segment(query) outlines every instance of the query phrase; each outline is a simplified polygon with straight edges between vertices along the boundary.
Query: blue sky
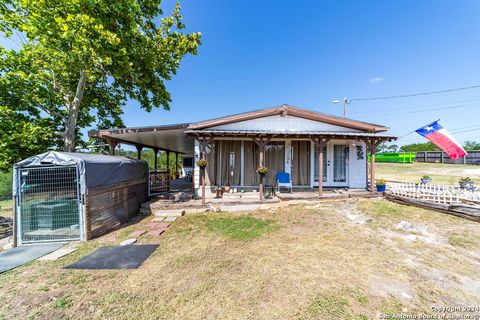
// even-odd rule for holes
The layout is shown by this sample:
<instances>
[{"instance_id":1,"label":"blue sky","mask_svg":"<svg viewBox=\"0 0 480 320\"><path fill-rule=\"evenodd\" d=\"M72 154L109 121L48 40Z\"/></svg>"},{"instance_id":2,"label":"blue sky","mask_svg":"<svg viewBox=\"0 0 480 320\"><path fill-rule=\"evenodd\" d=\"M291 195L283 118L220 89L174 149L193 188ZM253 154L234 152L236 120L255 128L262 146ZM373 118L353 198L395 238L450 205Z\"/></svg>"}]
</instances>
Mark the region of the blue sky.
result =
<instances>
[{"instance_id":1,"label":"blue sky","mask_svg":"<svg viewBox=\"0 0 480 320\"><path fill-rule=\"evenodd\" d=\"M178 73L167 85L172 95L171 111L158 109L149 114L139 108L136 102L128 102L124 118L127 126L143 126L196 121L285 103L326 113L342 115L343 107L329 102L346 96L350 99L441 90L480 84L480 18L480 1L413 0L391 1L238 1L182 0L184 21L190 31L200 31L203 35L199 55L185 58ZM352 118L386 125L392 128L390 133L401 136L429 122L439 119L446 128L453 132L478 128L479 130L454 134L460 140L480 140L480 89L473 89L460 92L402 99L377 101L353 101L348 107L348 115ZM400 144L424 141L421 137L413 134L396 142ZM165 1L166 8L171 8L173 1Z\"/></svg>"}]
</instances>

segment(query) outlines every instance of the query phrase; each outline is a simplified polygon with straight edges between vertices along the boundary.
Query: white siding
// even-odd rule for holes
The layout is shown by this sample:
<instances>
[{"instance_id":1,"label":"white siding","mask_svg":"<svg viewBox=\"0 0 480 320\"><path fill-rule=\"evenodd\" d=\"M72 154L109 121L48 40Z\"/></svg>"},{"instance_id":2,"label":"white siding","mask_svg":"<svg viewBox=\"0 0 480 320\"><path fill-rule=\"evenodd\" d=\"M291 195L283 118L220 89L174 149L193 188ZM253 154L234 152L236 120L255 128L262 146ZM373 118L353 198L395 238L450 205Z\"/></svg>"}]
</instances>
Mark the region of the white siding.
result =
<instances>
[{"instance_id":1,"label":"white siding","mask_svg":"<svg viewBox=\"0 0 480 320\"><path fill-rule=\"evenodd\" d=\"M228 130L265 130L279 132L290 132L313 131L342 132L361 132L358 130L348 128L311 120L288 115L284 116L278 115L274 116L271 116L222 125L209 128L209 129Z\"/></svg>"}]
</instances>

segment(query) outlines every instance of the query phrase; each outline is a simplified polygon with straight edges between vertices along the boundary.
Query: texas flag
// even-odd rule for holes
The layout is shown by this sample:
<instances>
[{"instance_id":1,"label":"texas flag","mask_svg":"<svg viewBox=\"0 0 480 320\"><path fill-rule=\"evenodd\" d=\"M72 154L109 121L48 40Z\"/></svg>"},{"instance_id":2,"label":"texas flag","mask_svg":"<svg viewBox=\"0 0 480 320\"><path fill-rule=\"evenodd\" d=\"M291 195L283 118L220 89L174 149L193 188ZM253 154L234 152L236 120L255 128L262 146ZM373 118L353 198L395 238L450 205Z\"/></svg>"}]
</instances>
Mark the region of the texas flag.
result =
<instances>
[{"instance_id":1,"label":"texas flag","mask_svg":"<svg viewBox=\"0 0 480 320\"><path fill-rule=\"evenodd\" d=\"M450 158L454 160L463 157L467 155L467 153L453 136L436 121L416 130L416 132L429 140L439 147L448 154Z\"/></svg>"}]
</instances>

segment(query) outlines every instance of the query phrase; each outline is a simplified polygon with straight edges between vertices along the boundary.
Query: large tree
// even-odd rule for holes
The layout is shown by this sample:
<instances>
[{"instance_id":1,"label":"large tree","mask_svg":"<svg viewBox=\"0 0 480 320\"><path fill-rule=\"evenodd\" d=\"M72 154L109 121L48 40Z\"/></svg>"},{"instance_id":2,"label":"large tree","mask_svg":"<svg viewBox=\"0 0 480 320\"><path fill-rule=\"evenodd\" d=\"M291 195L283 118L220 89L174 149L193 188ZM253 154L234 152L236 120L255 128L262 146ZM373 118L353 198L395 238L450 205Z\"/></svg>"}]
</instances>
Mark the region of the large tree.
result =
<instances>
[{"instance_id":1,"label":"large tree","mask_svg":"<svg viewBox=\"0 0 480 320\"><path fill-rule=\"evenodd\" d=\"M149 111L156 107L168 109L171 99L165 84L177 70L183 57L188 54L196 54L200 41L201 33L185 33L178 2L170 15L164 15L160 7L162 0L4 0L0 4L0 31L7 37L17 41L19 47L8 50L0 46L0 106L35 121L34 127L48 127L52 133L62 139L64 151L75 151L76 139L79 135L79 129L96 123L101 127L122 126L122 108L128 99L137 100L143 109Z\"/></svg>"}]
</instances>

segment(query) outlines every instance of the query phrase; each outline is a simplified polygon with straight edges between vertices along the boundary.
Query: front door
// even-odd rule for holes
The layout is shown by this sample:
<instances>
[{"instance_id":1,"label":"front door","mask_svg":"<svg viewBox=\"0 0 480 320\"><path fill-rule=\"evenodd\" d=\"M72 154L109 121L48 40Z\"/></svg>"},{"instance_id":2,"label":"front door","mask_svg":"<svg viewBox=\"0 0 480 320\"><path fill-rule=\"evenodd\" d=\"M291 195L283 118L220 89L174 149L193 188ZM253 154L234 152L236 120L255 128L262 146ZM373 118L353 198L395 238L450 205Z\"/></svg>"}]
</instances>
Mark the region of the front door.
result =
<instances>
[{"instance_id":1,"label":"front door","mask_svg":"<svg viewBox=\"0 0 480 320\"><path fill-rule=\"evenodd\" d=\"M349 147L345 144L329 144L323 148L323 185L326 187L348 187L348 167ZM318 170L318 150L315 146L314 159L314 186L319 186L318 181L319 177Z\"/></svg>"},{"instance_id":2,"label":"front door","mask_svg":"<svg viewBox=\"0 0 480 320\"><path fill-rule=\"evenodd\" d=\"M332 149L332 159L333 165L330 169L332 171L330 175L331 179L330 184L332 186L344 186L342 187L348 186L348 165L349 149L348 145L340 144L333 144Z\"/></svg>"}]
</instances>

